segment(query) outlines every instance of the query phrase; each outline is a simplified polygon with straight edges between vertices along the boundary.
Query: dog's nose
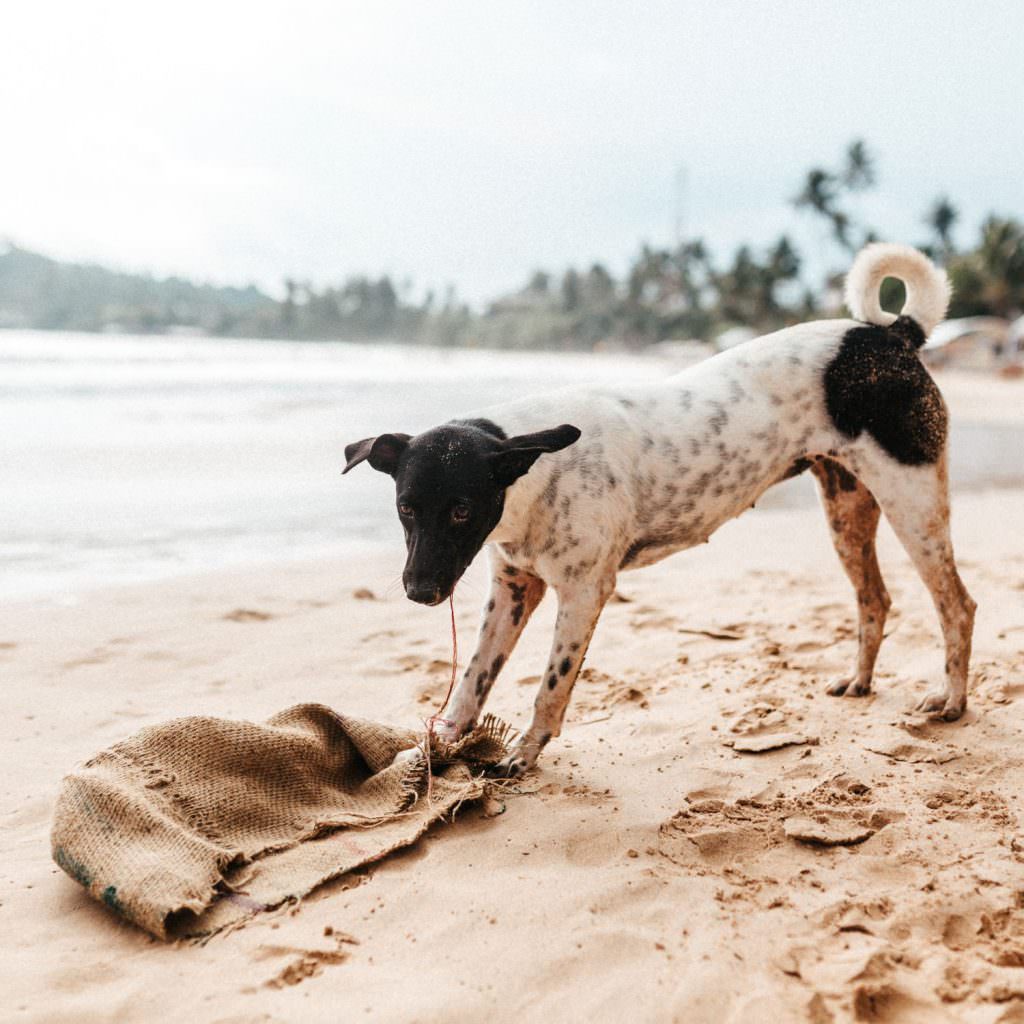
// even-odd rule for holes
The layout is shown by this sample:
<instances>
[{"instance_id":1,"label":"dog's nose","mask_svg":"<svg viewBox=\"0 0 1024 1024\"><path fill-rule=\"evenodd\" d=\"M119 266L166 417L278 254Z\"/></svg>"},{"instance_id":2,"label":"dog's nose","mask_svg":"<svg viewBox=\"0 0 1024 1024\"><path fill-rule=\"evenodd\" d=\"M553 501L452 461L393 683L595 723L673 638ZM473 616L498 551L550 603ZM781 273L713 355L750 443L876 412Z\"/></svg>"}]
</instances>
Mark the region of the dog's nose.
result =
<instances>
[{"instance_id":1,"label":"dog's nose","mask_svg":"<svg viewBox=\"0 0 1024 1024\"><path fill-rule=\"evenodd\" d=\"M427 605L435 605L441 602L443 598L441 589L435 585L430 583L407 583L405 587L407 597L414 602Z\"/></svg>"}]
</instances>

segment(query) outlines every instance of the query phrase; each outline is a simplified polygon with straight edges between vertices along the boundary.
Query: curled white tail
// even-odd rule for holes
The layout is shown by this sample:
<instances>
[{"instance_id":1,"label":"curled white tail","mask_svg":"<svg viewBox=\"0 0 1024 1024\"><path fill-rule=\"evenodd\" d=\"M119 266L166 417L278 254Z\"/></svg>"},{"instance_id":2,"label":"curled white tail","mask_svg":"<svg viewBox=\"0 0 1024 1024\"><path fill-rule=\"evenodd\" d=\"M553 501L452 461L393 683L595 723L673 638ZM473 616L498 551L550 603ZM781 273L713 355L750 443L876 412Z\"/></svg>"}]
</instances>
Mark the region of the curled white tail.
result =
<instances>
[{"instance_id":1,"label":"curled white tail","mask_svg":"<svg viewBox=\"0 0 1024 1024\"><path fill-rule=\"evenodd\" d=\"M880 304L880 285L889 276L903 281L907 294L901 315L914 318L927 336L945 316L951 293L950 283L945 272L936 266L920 251L908 246L884 243L873 243L860 250L845 280L845 301L855 319L887 327L896 319L896 315L883 311Z\"/></svg>"}]
</instances>

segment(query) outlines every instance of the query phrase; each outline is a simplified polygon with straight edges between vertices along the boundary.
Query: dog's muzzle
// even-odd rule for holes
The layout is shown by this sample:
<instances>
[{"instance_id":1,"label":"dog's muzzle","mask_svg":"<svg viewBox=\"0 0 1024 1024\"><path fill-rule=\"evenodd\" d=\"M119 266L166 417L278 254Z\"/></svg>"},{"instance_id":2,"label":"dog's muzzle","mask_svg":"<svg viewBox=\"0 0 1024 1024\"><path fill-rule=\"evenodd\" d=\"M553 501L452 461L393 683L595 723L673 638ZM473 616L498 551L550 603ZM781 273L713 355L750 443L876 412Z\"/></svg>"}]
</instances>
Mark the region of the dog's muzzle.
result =
<instances>
[{"instance_id":1,"label":"dog's muzzle","mask_svg":"<svg viewBox=\"0 0 1024 1024\"><path fill-rule=\"evenodd\" d=\"M405 588L407 597L413 602L429 606L436 606L445 600L447 595L441 587L431 583L426 584L420 583L406 583Z\"/></svg>"}]
</instances>

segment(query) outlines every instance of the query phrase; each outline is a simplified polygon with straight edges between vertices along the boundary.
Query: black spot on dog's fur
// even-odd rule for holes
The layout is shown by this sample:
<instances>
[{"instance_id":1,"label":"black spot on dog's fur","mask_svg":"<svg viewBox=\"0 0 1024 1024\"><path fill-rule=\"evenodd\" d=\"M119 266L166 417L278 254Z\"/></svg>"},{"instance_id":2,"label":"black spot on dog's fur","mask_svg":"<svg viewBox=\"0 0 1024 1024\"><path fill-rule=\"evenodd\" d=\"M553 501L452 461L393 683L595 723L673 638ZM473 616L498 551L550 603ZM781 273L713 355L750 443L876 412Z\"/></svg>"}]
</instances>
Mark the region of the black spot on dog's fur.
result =
<instances>
[{"instance_id":1,"label":"black spot on dog's fur","mask_svg":"<svg viewBox=\"0 0 1024 1024\"><path fill-rule=\"evenodd\" d=\"M810 468L813 464L815 460L802 457L795 460L792 464L779 479L779 482L797 477Z\"/></svg>"},{"instance_id":2,"label":"black spot on dog's fur","mask_svg":"<svg viewBox=\"0 0 1024 1024\"><path fill-rule=\"evenodd\" d=\"M821 458L820 463L825 472L824 487L826 495L830 498L835 497L840 491L847 492L852 492L856 490L858 481L856 477L845 468L841 463L829 458Z\"/></svg>"},{"instance_id":3,"label":"black spot on dog's fur","mask_svg":"<svg viewBox=\"0 0 1024 1024\"><path fill-rule=\"evenodd\" d=\"M549 689L553 690L557 685L557 677L552 673L547 680L547 685Z\"/></svg>"},{"instance_id":4,"label":"black spot on dog's fur","mask_svg":"<svg viewBox=\"0 0 1024 1024\"><path fill-rule=\"evenodd\" d=\"M490 680L493 682L503 666L505 660L504 655L499 654L493 660L490 671Z\"/></svg>"},{"instance_id":5,"label":"black spot on dog's fur","mask_svg":"<svg viewBox=\"0 0 1024 1024\"><path fill-rule=\"evenodd\" d=\"M729 421L729 417L723 404L717 401L712 401L710 404L715 411L713 415L709 418L708 423L715 436L720 435Z\"/></svg>"},{"instance_id":6,"label":"black spot on dog's fur","mask_svg":"<svg viewBox=\"0 0 1024 1024\"><path fill-rule=\"evenodd\" d=\"M558 470L553 470L545 488L542 497L542 501L549 506L554 505L557 497L561 474Z\"/></svg>"},{"instance_id":7,"label":"black spot on dog's fur","mask_svg":"<svg viewBox=\"0 0 1024 1024\"><path fill-rule=\"evenodd\" d=\"M889 327L866 325L852 329L845 335L838 353L825 369L824 384L827 411L837 429L852 439L865 431L891 456L904 465L930 464L937 461L945 447L949 419L940 393L915 351L924 343L925 337L919 325L909 317L900 317Z\"/></svg>"},{"instance_id":8,"label":"black spot on dog's fur","mask_svg":"<svg viewBox=\"0 0 1024 1024\"><path fill-rule=\"evenodd\" d=\"M567 675L570 670L572 663L570 658L566 657L561 661L559 668L559 674L563 676Z\"/></svg>"},{"instance_id":9,"label":"black spot on dog's fur","mask_svg":"<svg viewBox=\"0 0 1024 1024\"><path fill-rule=\"evenodd\" d=\"M661 548L670 547L679 542L673 534L667 533L662 535L641 537L634 541L628 548L619 564L619 569L624 569L636 561L641 553L650 548Z\"/></svg>"}]
</instances>

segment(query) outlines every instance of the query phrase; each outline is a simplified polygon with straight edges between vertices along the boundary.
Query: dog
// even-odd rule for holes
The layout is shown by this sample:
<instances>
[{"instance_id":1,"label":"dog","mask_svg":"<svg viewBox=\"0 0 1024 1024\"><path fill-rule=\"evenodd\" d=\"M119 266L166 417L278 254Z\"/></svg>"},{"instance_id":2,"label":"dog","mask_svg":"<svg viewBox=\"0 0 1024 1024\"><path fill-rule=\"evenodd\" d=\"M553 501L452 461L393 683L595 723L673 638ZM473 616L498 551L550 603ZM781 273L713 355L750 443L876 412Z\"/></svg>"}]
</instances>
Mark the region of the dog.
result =
<instances>
[{"instance_id":1,"label":"dog","mask_svg":"<svg viewBox=\"0 0 1024 1024\"><path fill-rule=\"evenodd\" d=\"M445 601L482 546L489 550L491 581L475 652L439 718L438 733L452 740L474 727L492 687L530 616L550 586L559 601L554 637L530 723L496 773L512 777L528 770L559 729L596 624L620 571L641 568L706 540L718 527L747 509L772 485L809 469L816 479L836 551L856 593L859 621L856 668L827 689L832 696L867 696L890 602L876 559L875 532L883 511L935 602L946 652L944 686L923 699L918 710L951 722L964 713L975 604L959 577L950 540L947 465L947 412L942 396L917 355L929 332L943 319L951 296L947 276L915 248L873 243L858 253L847 276L845 298L855 320L835 319L801 324L749 341L665 379L642 385L572 387L503 404L412 436L394 432L347 445L345 473L363 462L392 477L408 552L402 580L408 599L431 606ZM887 276L903 281L907 297L900 316L882 311L878 290Z\"/></svg>"}]
</instances>

